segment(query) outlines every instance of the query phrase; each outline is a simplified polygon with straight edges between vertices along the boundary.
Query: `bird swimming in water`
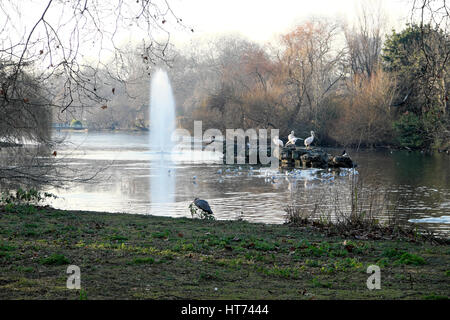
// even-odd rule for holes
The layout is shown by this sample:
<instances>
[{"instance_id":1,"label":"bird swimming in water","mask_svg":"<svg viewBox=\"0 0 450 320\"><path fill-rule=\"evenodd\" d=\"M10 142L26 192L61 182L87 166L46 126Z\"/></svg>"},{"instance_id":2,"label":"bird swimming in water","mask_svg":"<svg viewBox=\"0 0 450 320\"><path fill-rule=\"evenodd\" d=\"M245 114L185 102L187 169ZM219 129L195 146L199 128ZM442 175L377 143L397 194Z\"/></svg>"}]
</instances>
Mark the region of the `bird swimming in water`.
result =
<instances>
[{"instance_id":1,"label":"bird swimming in water","mask_svg":"<svg viewBox=\"0 0 450 320\"><path fill-rule=\"evenodd\" d=\"M210 141L205 144L205 146L206 146L214 142L215 142L215 136L212 136Z\"/></svg>"},{"instance_id":2,"label":"bird swimming in water","mask_svg":"<svg viewBox=\"0 0 450 320\"><path fill-rule=\"evenodd\" d=\"M203 211L209 214L213 214L213 213L207 201L206 200L198 199L200 198L195 198L194 201L195 206L202 210Z\"/></svg>"},{"instance_id":3,"label":"bird swimming in water","mask_svg":"<svg viewBox=\"0 0 450 320\"><path fill-rule=\"evenodd\" d=\"M312 132L311 130L311 136L307 138L304 140L304 144L306 147L308 149L314 140L315 135L313 130Z\"/></svg>"}]
</instances>

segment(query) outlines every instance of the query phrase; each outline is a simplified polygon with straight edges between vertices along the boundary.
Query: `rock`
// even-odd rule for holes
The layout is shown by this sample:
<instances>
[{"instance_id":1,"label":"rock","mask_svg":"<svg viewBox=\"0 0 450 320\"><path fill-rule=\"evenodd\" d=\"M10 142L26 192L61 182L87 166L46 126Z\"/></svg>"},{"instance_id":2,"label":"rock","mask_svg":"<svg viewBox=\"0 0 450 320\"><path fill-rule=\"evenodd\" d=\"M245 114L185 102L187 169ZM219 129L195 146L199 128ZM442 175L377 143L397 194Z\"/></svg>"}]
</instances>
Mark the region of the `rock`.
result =
<instances>
[{"instance_id":1,"label":"rock","mask_svg":"<svg viewBox=\"0 0 450 320\"><path fill-rule=\"evenodd\" d=\"M301 158L302 155L307 154L310 152L305 148L296 148L294 151L293 149L291 153L292 155L292 159L296 160Z\"/></svg>"},{"instance_id":2,"label":"rock","mask_svg":"<svg viewBox=\"0 0 450 320\"><path fill-rule=\"evenodd\" d=\"M346 156L336 156L332 158L331 165L329 166L336 167L347 168L351 168L355 165L354 164L350 157Z\"/></svg>"},{"instance_id":3,"label":"rock","mask_svg":"<svg viewBox=\"0 0 450 320\"><path fill-rule=\"evenodd\" d=\"M319 168L323 168L327 166L327 162L328 156L325 152L321 151L309 152L304 154L300 157L302 161L303 167Z\"/></svg>"},{"instance_id":4,"label":"rock","mask_svg":"<svg viewBox=\"0 0 450 320\"><path fill-rule=\"evenodd\" d=\"M325 151L320 148L315 148L307 149L304 147L297 147L289 146L281 149L281 167L293 167L297 168L301 167L306 168L349 168L356 167L356 163L355 165L349 156L334 156L325 152Z\"/></svg>"}]
</instances>

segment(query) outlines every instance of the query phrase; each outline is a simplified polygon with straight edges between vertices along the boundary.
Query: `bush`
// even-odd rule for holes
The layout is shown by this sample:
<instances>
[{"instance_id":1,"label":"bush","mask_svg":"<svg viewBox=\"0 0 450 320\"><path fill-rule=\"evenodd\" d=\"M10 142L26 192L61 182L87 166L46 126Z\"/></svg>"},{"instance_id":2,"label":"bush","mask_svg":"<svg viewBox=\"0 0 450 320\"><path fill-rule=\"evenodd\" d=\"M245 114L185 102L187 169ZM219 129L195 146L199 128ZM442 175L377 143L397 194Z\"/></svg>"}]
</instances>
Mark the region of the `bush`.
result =
<instances>
[{"instance_id":1,"label":"bush","mask_svg":"<svg viewBox=\"0 0 450 320\"><path fill-rule=\"evenodd\" d=\"M423 123L419 117L413 113L407 112L401 116L398 120L394 122L393 126L396 133L399 144L404 147L415 148L419 148L424 145L425 139L423 127Z\"/></svg>"}]
</instances>

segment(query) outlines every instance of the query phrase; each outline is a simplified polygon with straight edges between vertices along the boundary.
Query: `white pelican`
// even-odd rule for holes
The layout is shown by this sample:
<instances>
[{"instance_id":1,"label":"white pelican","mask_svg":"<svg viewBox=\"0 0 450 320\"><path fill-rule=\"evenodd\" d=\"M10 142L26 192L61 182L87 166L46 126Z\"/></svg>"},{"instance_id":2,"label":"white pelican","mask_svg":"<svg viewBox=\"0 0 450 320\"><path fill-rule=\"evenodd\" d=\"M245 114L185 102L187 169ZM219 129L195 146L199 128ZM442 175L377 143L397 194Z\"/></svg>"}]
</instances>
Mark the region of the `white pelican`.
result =
<instances>
[{"instance_id":1,"label":"white pelican","mask_svg":"<svg viewBox=\"0 0 450 320\"><path fill-rule=\"evenodd\" d=\"M295 137L294 132L295 131L291 131L291 134L288 135L288 140L289 140L286 144L286 146L290 145L294 145L295 147L295 142L298 140L303 140L300 138Z\"/></svg>"},{"instance_id":2,"label":"white pelican","mask_svg":"<svg viewBox=\"0 0 450 320\"><path fill-rule=\"evenodd\" d=\"M311 136L307 138L304 141L304 145L307 147L305 148L309 148L312 143L314 139L314 133L315 132L311 131Z\"/></svg>"},{"instance_id":3,"label":"white pelican","mask_svg":"<svg viewBox=\"0 0 450 320\"><path fill-rule=\"evenodd\" d=\"M293 140L291 139L295 138L294 132L292 129L291 134L288 135L288 140Z\"/></svg>"},{"instance_id":4,"label":"white pelican","mask_svg":"<svg viewBox=\"0 0 450 320\"><path fill-rule=\"evenodd\" d=\"M277 146L283 147L284 145L283 141L278 138L280 137L276 136L273 139L273 143Z\"/></svg>"}]
</instances>

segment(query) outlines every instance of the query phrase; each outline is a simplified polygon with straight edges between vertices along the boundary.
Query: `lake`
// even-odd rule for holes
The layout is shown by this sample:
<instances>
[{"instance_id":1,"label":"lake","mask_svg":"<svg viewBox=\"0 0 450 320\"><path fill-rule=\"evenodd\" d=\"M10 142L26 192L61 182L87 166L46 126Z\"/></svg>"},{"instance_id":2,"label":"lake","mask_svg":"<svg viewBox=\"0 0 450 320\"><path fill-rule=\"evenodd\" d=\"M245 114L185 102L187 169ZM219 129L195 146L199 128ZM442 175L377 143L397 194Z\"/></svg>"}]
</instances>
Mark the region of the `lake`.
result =
<instances>
[{"instance_id":1,"label":"lake","mask_svg":"<svg viewBox=\"0 0 450 320\"><path fill-rule=\"evenodd\" d=\"M418 152L379 150L346 150L358 165L356 171L344 170L336 174L327 170L308 169L285 172L255 165L222 165L215 156L183 153L174 156L172 167L168 173L175 182L173 202L156 204L150 202L152 167L157 166L158 156L148 150L148 133L110 132L69 132L66 137L64 145L58 151L58 158L64 159L65 164L61 169L73 171L74 175L96 172L97 176L88 183L70 183L66 188L48 189L60 197L50 202L54 207L63 209L120 212L135 214L148 214L177 217L190 217L189 205L196 196L208 201L217 219L244 219L252 222L285 223L285 206L295 205L310 213L317 212L331 214L337 210L343 213L349 212L352 184L357 180L361 185L359 205L375 210L384 209L380 220L396 217L403 224L411 224L410 220L427 218L436 220L424 220L432 223L420 223L435 232L448 236L450 232L450 156L436 153L431 155ZM343 150L327 149L330 154L340 154Z\"/></svg>"}]
</instances>

